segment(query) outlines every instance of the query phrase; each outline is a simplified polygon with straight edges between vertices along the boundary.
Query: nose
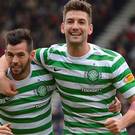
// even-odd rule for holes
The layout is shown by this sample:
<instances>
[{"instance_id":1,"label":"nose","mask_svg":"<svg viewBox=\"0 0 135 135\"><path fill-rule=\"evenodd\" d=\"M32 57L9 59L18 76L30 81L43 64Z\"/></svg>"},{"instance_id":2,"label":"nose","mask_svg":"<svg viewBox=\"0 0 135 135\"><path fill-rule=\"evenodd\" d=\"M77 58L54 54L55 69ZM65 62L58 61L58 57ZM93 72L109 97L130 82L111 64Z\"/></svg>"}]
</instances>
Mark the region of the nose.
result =
<instances>
[{"instance_id":1,"label":"nose","mask_svg":"<svg viewBox=\"0 0 135 135\"><path fill-rule=\"evenodd\" d=\"M78 22L75 21L72 28L74 29L78 29Z\"/></svg>"},{"instance_id":2,"label":"nose","mask_svg":"<svg viewBox=\"0 0 135 135\"><path fill-rule=\"evenodd\" d=\"M13 63L17 63L19 59L17 59L19 58L15 55L12 60Z\"/></svg>"}]
</instances>

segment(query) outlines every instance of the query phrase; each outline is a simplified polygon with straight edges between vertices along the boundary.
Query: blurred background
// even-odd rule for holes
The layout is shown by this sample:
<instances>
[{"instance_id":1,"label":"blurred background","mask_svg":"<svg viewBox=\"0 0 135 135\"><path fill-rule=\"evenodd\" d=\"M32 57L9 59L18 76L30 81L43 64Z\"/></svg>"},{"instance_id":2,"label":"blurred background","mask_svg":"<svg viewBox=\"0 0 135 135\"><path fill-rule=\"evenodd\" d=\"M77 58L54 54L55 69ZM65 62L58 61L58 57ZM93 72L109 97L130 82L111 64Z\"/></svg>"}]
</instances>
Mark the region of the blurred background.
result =
<instances>
[{"instance_id":1,"label":"blurred background","mask_svg":"<svg viewBox=\"0 0 135 135\"><path fill-rule=\"evenodd\" d=\"M0 0L0 57L4 52L4 47L5 41L4 43L3 35L5 31L20 27L27 28L31 30L35 48L44 47L48 47L52 44L59 42L65 42L64 36L60 32L60 26L62 19L62 13L63 5L69 0ZM102 47L105 47L116 51L122 54L125 58L131 69L134 74L135 72L135 15L135 0L86 0L92 4L93 12L93 20L94 30L93 34L89 38L89 42L94 43ZM63 121L63 114L61 110L61 106L58 93L54 93L53 98L53 121L54 125L55 135L62 135ZM119 99L120 99L123 105L122 112L125 112L129 106L127 102L119 95ZM129 135L135 135L135 125L128 128Z\"/></svg>"}]
</instances>

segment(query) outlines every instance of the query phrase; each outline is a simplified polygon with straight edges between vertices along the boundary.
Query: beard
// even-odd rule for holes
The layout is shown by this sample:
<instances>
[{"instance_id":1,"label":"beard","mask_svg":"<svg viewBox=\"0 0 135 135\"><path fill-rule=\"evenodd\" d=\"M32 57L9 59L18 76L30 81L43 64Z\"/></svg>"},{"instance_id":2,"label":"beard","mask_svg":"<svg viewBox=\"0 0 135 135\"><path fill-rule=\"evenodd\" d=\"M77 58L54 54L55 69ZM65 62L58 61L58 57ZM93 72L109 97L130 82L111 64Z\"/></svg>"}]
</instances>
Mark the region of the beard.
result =
<instances>
[{"instance_id":1,"label":"beard","mask_svg":"<svg viewBox=\"0 0 135 135\"><path fill-rule=\"evenodd\" d=\"M25 75L29 73L30 61L30 59L25 65L17 64L19 63L12 64L10 70L11 68L11 73L14 79L15 78L16 80L16 78L20 79L19 78L21 79L24 78Z\"/></svg>"}]
</instances>

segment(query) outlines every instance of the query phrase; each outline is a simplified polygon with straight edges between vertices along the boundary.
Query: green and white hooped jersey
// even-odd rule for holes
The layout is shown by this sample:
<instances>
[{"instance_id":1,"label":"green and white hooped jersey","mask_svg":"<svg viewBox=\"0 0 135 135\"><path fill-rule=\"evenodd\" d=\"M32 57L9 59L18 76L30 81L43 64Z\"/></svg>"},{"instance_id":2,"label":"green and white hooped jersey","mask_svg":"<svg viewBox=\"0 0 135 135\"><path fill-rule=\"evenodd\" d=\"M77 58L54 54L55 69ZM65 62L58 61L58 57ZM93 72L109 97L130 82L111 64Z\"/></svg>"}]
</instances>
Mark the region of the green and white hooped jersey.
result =
<instances>
[{"instance_id":1,"label":"green and white hooped jersey","mask_svg":"<svg viewBox=\"0 0 135 135\"><path fill-rule=\"evenodd\" d=\"M14 81L16 85L18 92L17 96L12 97L8 97L1 95L0 96L0 122L1 124L10 123L12 124L12 130L14 134L15 135L52 135L53 133L52 119L51 104L51 99L52 93L55 88L55 82L52 77L47 70L46 70L35 64L31 64L31 71L27 78L23 80L19 81ZM13 79L10 73L8 76Z\"/></svg>"},{"instance_id":2,"label":"green and white hooped jersey","mask_svg":"<svg viewBox=\"0 0 135 135\"><path fill-rule=\"evenodd\" d=\"M57 88L60 94L62 102L62 107L64 114L64 135L72 135L70 134L78 135L112 135L104 125L106 119L111 117L116 118L120 118L121 116L120 112L115 113L109 112L108 109L109 105L114 102L115 98L117 92L119 92L126 98L128 98L135 94L135 81L133 76L128 66L123 57L119 54L113 51L102 48L92 44L90 44L90 51L85 55L81 57L73 57L68 54L67 49L67 44L61 45L56 44L47 49L48 48L36 49L35 60L46 68L51 72L55 79L57 84ZM127 134L125 130L123 130L120 135L125 135Z\"/></svg>"}]
</instances>

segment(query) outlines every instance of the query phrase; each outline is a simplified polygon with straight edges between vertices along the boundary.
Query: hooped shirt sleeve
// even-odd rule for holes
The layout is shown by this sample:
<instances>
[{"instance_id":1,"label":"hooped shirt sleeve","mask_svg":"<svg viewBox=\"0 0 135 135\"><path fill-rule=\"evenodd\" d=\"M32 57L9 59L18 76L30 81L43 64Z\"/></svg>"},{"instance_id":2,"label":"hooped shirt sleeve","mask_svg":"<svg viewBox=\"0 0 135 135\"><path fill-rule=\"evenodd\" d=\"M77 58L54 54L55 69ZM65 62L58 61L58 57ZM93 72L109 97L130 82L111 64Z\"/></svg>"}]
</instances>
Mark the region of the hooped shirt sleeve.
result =
<instances>
[{"instance_id":1,"label":"hooped shirt sleeve","mask_svg":"<svg viewBox=\"0 0 135 135\"><path fill-rule=\"evenodd\" d=\"M44 67L45 67L45 63L47 62L48 53L47 55L48 49L49 48L41 48L37 49L33 51L32 51L31 55L32 61L33 59L33 62Z\"/></svg>"},{"instance_id":2,"label":"hooped shirt sleeve","mask_svg":"<svg viewBox=\"0 0 135 135\"><path fill-rule=\"evenodd\" d=\"M113 83L114 87L118 90L116 91L120 93L126 98L130 98L130 97L135 95L135 80L134 76L131 71L129 67L124 58L120 55L118 55L118 56L115 60L115 61L112 66L111 69L113 77Z\"/></svg>"}]
</instances>

